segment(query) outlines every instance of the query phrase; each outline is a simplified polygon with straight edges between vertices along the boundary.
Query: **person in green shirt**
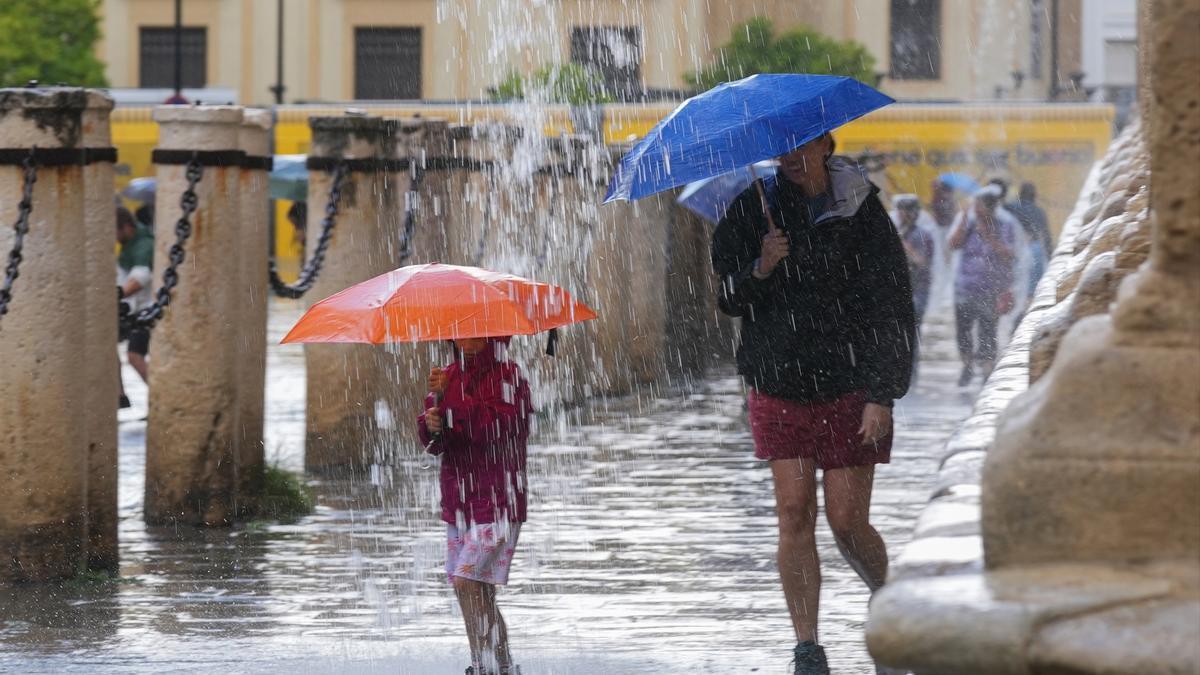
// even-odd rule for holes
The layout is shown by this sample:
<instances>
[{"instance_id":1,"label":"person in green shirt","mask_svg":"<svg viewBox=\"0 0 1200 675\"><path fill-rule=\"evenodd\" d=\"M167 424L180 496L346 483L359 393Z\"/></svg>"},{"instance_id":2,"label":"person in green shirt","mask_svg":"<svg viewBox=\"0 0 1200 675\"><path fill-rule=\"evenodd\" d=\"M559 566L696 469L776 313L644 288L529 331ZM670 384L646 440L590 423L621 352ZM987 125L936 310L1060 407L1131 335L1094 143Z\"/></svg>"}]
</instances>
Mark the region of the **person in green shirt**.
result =
<instances>
[{"instance_id":1,"label":"person in green shirt","mask_svg":"<svg viewBox=\"0 0 1200 675\"><path fill-rule=\"evenodd\" d=\"M154 253L154 235L150 228L140 224L126 208L117 206L116 219L116 238L120 246L117 262L117 281L122 303L126 304L130 314L135 314L152 302L152 269ZM127 328L122 326L119 341L128 341L127 351L129 363L145 382L147 378L148 368L146 358L149 346L150 332L144 328ZM120 399L120 407L130 407L122 385Z\"/></svg>"}]
</instances>

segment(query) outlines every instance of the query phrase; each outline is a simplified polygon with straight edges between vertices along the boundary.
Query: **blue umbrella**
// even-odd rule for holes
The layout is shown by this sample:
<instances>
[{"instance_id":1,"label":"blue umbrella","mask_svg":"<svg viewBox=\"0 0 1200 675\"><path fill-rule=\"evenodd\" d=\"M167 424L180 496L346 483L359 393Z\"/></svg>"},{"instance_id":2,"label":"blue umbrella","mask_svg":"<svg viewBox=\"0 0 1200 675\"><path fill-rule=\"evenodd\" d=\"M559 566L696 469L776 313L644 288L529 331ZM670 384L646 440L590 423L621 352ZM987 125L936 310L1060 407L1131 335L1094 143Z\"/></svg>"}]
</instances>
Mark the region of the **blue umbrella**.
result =
<instances>
[{"instance_id":1,"label":"blue umbrella","mask_svg":"<svg viewBox=\"0 0 1200 675\"><path fill-rule=\"evenodd\" d=\"M752 171L748 166L713 178L689 183L677 198L676 202L710 222L715 223L719 222L734 199L744 191L755 179L775 175L777 163L770 161L756 163Z\"/></svg>"},{"instance_id":2,"label":"blue umbrella","mask_svg":"<svg viewBox=\"0 0 1200 675\"><path fill-rule=\"evenodd\" d=\"M760 74L723 84L685 101L648 133L620 162L605 200L636 199L695 181L717 176L785 153L844 124L893 102L889 97L853 79L836 76L792 74Z\"/></svg>"},{"instance_id":3,"label":"blue umbrella","mask_svg":"<svg viewBox=\"0 0 1200 675\"><path fill-rule=\"evenodd\" d=\"M122 190L121 195L129 199L151 204L155 201L156 189L156 179L153 177L138 177L132 179L126 188Z\"/></svg>"},{"instance_id":4,"label":"blue umbrella","mask_svg":"<svg viewBox=\"0 0 1200 675\"><path fill-rule=\"evenodd\" d=\"M975 193L980 187L979 183L970 176L962 173L951 172L938 175L938 181L939 181L954 189L970 194Z\"/></svg>"}]
</instances>

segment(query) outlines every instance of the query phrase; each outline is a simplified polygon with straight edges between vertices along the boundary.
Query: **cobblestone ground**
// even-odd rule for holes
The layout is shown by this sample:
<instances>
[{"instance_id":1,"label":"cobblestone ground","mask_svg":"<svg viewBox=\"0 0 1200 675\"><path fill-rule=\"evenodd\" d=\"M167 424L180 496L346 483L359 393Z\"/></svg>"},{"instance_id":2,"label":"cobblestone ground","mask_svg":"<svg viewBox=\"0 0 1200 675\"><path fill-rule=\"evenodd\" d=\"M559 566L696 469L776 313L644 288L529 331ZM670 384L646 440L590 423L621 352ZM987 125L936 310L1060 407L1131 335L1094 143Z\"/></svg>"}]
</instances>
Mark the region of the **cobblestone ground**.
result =
<instances>
[{"instance_id":1,"label":"cobblestone ground","mask_svg":"<svg viewBox=\"0 0 1200 675\"><path fill-rule=\"evenodd\" d=\"M509 586L501 595L516 655L525 673L787 672L792 637L774 566L775 522L768 470L753 459L742 407L743 389L731 371L722 368L701 380L690 393L655 392L597 403L541 433L530 451L534 499ZM373 474L373 482L317 482L318 512L293 525L253 524L231 530L200 531L148 528L141 521L145 388L129 385L136 407L121 414L122 580L118 583L0 591L0 671L27 672L344 672L461 673L466 663L461 623L442 577L443 531L435 516L435 471L415 457ZM975 390L959 391L947 308L928 319L920 379L914 391L896 407L897 439L891 464L879 470L872 517L894 552L908 539L916 516L926 502L942 444L967 412ZM837 673L873 673L862 639L868 594L838 553L823 523L819 547L825 563L821 613L822 638ZM267 442L273 461L298 469L303 431L303 362L299 348L270 348ZM272 333L277 337L297 314L285 304L272 310ZM127 384L137 377L126 367Z\"/></svg>"}]
</instances>

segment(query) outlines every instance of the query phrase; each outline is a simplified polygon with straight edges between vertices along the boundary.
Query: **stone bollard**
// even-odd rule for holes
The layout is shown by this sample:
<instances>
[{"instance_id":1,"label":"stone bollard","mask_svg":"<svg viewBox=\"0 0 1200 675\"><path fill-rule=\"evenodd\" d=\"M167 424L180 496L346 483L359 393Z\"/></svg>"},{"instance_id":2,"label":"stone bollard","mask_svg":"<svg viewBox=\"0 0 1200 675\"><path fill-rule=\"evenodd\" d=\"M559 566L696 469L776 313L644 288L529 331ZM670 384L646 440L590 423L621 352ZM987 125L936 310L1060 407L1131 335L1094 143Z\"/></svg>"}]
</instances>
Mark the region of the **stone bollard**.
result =
<instances>
[{"instance_id":1,"label":"stone bollard","mask_svg":"<svg viewBox=\"0 0 1200 675\"><path fill-rule=\"evenodd\" d=\"M0 482L0 582L34 582L72 577L85 564L87 547L86 498L90 424L79 422L86 403L88 340L85 244L89 241L85 224L83 170L78 150L84 138L82 116L90 101L83 89L0 89L0 148L10 151L0 169L0 251L6 258L14 243L12 223L16 222L26 174L20 163L29 148L45 150L37 168L19 278L14 283L7 314L0 318ZM112 232L105 252L112 256ZM107 407L115 413L114 398L108 398ZM116 355L109 351L105 356L111 362ZM108 308L115 312L115 296Z\"/></svg>"},{"instance_id":2,"label":"stone bollard","mask_svg":"<svg viewBox=\"0 0 1200 675\"><path fill-rule=\"evenodd\" d=\"M183 163L192 152L204 153L201 179L194 188L199 203L191 218L192 232L184 247L186 256L169 306L153 331L153 355L150 360L150 401L146 440L145 520L151 524L182 523L211 526L229 524L235 516L237 483L239 343L244 295L238 287L241 274L238 181L243 154L238 148L243 109L230 106L163 106L153 112L161 133L155 157L158 183L155 276L160 280L169 264L169 251L176 238L173 226L182 217L181 197L188 185Z\"/></svg>"},{"instance_id":3,"label":"stone bollard","mask_svg":"<svg viewBox=\"0 0 1200 675\"><path fill-rule=\"evenodd\" d=\"M88 568L116 573L118 565L118 455L116 400L119 395L119 362L114 353L118 337L113 249L115 236L114 171L115 151L109 152L112 144L110 121L113 99L98 91L89 91L82 117L83 144L92 151L83 171L84 189L85 263L85 383L83 387L87 422L88 476L87 512L89 535Z\"/></svg>"},{"instance_id":4,"label":"stone bollard","mask_svg":"<svg viewBox=\"0 0 1200 675\"><path fill-rule=\"evenodd\" d=\"M382 186L380 218L392 257L391 267L442 261L445 249L445 210L449 205L445 192L445 163L448 152L447 124L443 121L410 118L385 120L380 153L387 161L386 170L378 176ZM427 388L427 376L434 363L437 347L423 343L379 346L376 357L383 363L381 397L386 403L391 434L381 432L381 438L406 439L408 447L414 447L418 440L412 420L423 407ZM394 451L406 444L387 442L381 450Z\"/></svg>"},{"instance_id":5,"label":"stone bollard","mask_svg":"<svg viewBox=\"0 0 1200 675\"><path fill-rule=\"evenodd\" d=\"M347 287L394 269L395 247L380 215L382 181L373 163L379 156L384 128L383 120L375 116L311 117L313 139L310 154L308 242L317 242L332 186L334 166L340 160L366 160L347 174L342 184L337 220L320 275L305 297L310 305ZM310 471L361 470L374 463L378 440L377 403L390 401L390 382L386 365L391 357L382 346L355 344L310 344L305 347L307 372L306 468Z\"/></svg>"},{"instance_id":6,"label":"stone bollard","mask_svg":"<svg viewBox=\"0 0 1200 675\"><path fill-rule=\"evenodd\" d=\"M272 124L270 111L246 109L239 132L239 146L247 155L238 179L240 271L236 294L237 306L241 311L234 370L237 375L238 427L237 444L238 512L248 514L255 511L257 498L261 493L264 467L264 422L267 313L268 306L267 267L270 218L269 214L268 177L271 157L270 132Z\"/></svg>"}]
</instances>

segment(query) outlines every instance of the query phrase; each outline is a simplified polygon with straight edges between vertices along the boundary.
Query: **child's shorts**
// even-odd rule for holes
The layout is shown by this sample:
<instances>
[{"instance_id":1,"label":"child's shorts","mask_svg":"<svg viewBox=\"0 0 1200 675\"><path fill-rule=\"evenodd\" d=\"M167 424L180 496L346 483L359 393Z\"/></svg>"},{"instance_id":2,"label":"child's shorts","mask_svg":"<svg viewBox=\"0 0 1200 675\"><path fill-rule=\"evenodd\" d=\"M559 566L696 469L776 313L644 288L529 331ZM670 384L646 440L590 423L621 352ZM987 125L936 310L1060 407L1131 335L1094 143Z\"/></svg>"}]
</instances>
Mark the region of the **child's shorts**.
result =
<instances>
[{"instance_id":1,"label":"child's shorts","mask_svg":"<svg viewBox=\"0 0 1200 675\"><path fill-rule=\"evenodd\" d=\"M447 525L447 549L446 574L451 584L455 576L490 584L506 585L520 530L521 524L513 522L475 524L463 531L454 525Z\"/></svg>"},{"instance_id":2,"label":"child's shorts","mask_svg":"<svg viewBox=\"0 0 1200 675\"><path fill-rule=\"evenodd\" d=\"M749 419L757 458L765 460L811 458L821 470L889 463L893 438L890 434L871 445L863 446L858 431L861 425L863 412L867 402L865 392L855 392L832 401L817 403L801 403L773 397L750 388L748 404Z\"/></svg>"}]
</instances>

